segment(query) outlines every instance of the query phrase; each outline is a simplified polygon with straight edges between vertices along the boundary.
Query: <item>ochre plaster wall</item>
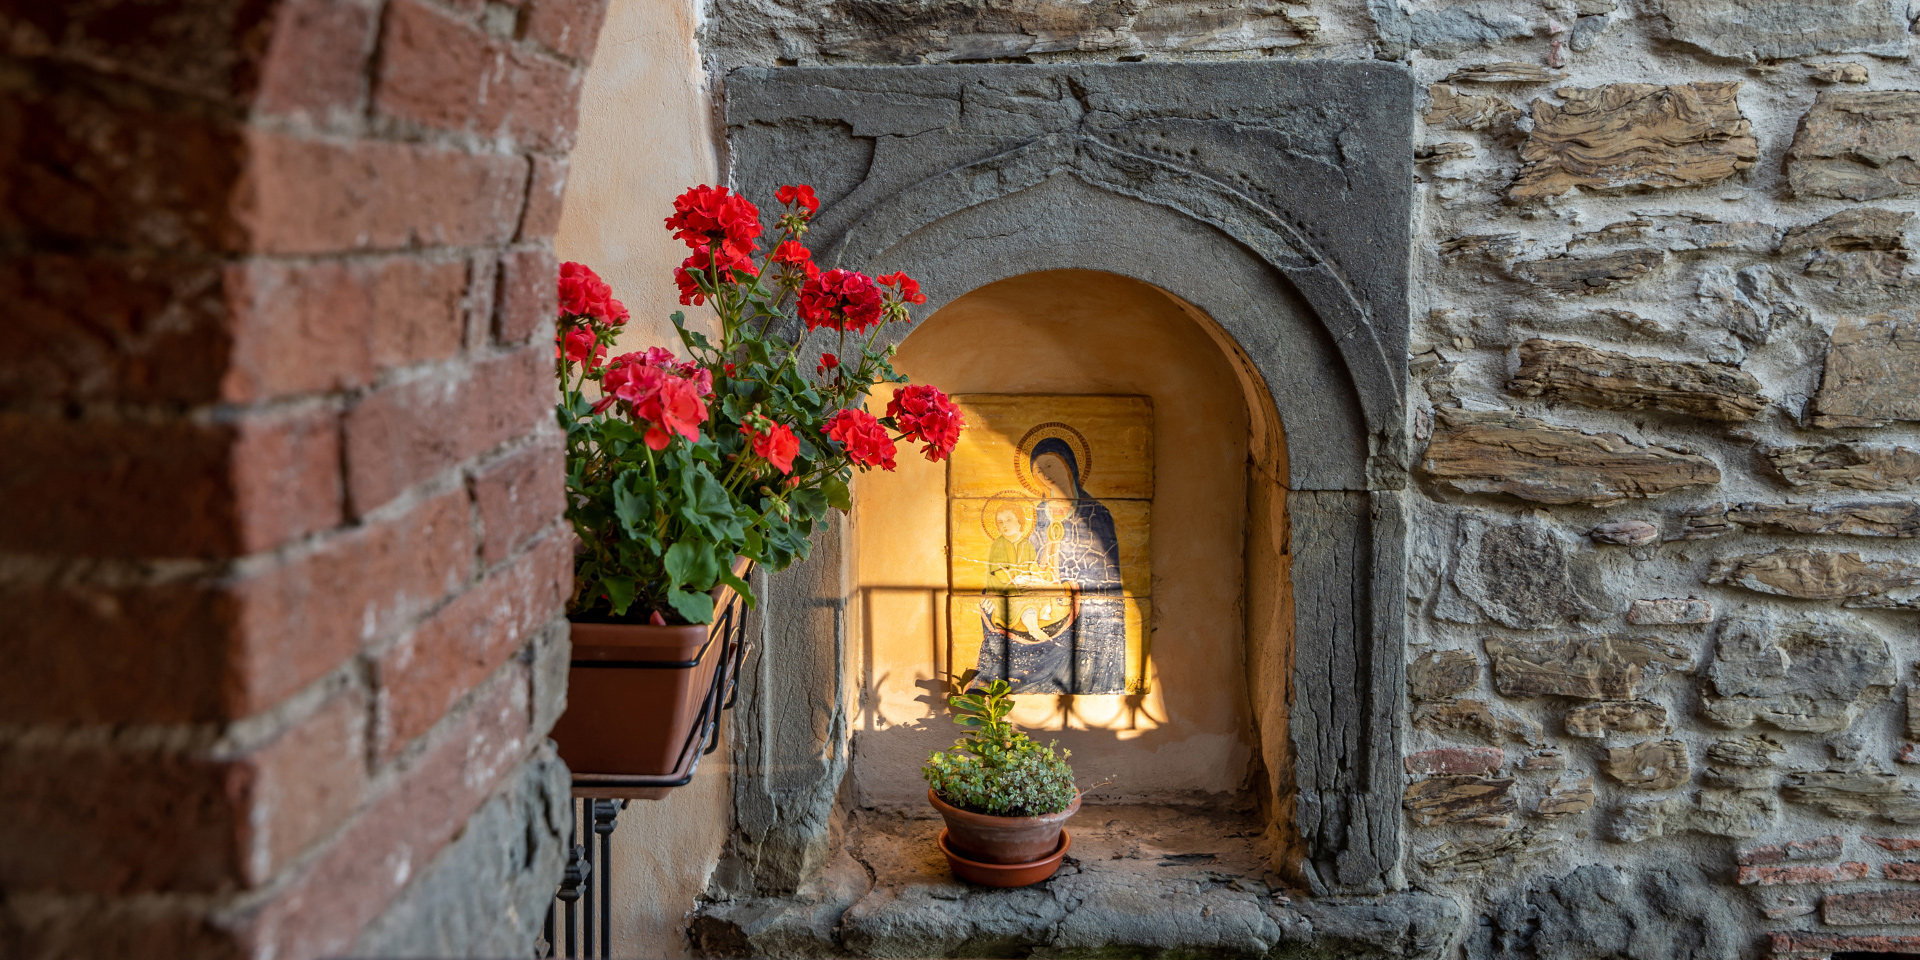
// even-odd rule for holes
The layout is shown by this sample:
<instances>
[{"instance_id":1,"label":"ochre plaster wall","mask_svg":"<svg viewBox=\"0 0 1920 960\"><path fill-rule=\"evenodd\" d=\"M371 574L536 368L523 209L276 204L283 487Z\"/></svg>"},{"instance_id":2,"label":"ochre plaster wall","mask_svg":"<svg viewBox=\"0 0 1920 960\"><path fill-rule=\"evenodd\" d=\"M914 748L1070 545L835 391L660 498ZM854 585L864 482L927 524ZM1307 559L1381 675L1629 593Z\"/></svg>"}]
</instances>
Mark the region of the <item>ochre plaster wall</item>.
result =
<instances>
[{"instance_id":1,"label":"ochre plaster wall","mask_svg":"<svg viewBox=\"0 0 1920 960\"><path fill-rule=\"evenodd\" d=\"M705 79L699 67L694 38L700 16L695 0L613 0L585 83L578 136L555 246L560 259L586 262L608 281L633 315L613 354L662 344L683 352L667 317L682 309L697 323L710 318L706 311L680 307L670 272L687 253L661 226L675 196L689 185L719 181ZM724 748L709 756L691 783L659 801L634 801L620 816L613 852L615 956L688 957L685 916L706 886L731 822L729 773Z\"/></svg>"},{"instance_id":2,"label":"ochre plaster wall","mask_svg":"<svg viewBox=\"0 0 1920 960\"><path fill-rule=\"evenodd\" d=\"M1155 411L1155 491L1152 540L1153 598L1151 693L1136 697L1076 697L1069 713L1058 698L1025 698L1014 719L1069 749L1082 784L1113 779L1101 798L1193 799L1244 787L1254 749L1248 711L1243 577L1249 446L1248 406L1233 362L1179 303L1152 287L1108 273L1058 271L1017 277L976 290L939 311L908 336L894 362L903 374L954 393L1138 394L1152 397ZM856 485L853 519L858 590L850 667L862 691L855 736L855 778L860 802L873 805L925 804L918 768L929 750L949 743L960 729L948 722L935 657L945 630L945 467L903 452L897 472L865 474Z\"/></svg>"}]
</instances>

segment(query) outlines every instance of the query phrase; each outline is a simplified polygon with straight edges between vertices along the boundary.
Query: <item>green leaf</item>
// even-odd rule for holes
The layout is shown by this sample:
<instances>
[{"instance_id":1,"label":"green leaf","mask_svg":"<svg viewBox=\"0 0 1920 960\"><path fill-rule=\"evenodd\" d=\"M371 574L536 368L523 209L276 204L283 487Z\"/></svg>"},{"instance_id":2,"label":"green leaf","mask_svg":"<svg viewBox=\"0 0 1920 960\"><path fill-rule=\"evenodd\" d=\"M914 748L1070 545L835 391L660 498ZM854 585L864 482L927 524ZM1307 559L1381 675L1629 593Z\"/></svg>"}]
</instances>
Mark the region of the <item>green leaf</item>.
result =
<instances>
[{"instance_id":1,"label":"green leaf","mask_svg":"<svg viewBox=\"0 0 1920 960\"><path fill-rule=\"evenodd\" d=\"M850 491L847 482L836 477L828 477L823 481L821 488L829 506L844 511L849 511L851 507Z\"/></svg>"},{"instance_id":2,"label":"green leaf","mask_svg":"<svg viewBox=\"0 0 1920 960\"><path fill-rule=\"evenodd\" d=\"M710 622L713 616L713 604L711 596L703 592L692 592L674 588L668 591L668 603L691 624L704 624Z\"/></svg>"},{"instance_id":3,"label":"green leaf","mask_svg":"<svg viewBox=\"0 0 1920 960\"><path fill-rule=\"evenodd\" d=\"M636 583L631 577L610 577L602 580L601 583L608 598L612 612L616 616L624 615L635 599Z\"/></svg>"},{"instance_id":4,"label":"green leaf","mask_svg":"<svg viewBox=\"0 0 1920 960\"><path fill-rule=\"evenodd\" d=\"M711 590L722 569L716 561L710 545L689 540L680 540L667 549L664 560L671 586L677 589L684 584L700 591Z\"/></svg>"}]
</instances>

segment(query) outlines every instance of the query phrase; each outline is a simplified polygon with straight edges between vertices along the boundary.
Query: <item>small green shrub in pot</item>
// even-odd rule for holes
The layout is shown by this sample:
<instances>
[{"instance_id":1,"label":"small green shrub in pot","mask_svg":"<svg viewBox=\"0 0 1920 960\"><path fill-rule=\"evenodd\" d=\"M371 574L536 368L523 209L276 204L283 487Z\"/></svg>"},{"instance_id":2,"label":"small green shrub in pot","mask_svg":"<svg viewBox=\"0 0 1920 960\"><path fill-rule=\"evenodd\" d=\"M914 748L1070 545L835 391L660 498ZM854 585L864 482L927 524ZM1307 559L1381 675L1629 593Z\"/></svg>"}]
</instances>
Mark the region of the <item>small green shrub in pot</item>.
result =
<instances>
[{"instance_id":1,"label":"small green shrub in pot","mask_svg":"<svg viewBox=\"0 0 1920 960\"><path fill-rule=\"evenodd\" d=\"M951 747L931 754L922 774L938 799L964 811L998 817L1037 817L1061 813L1073 806L1078 796L1067 751L1035 742L1006 719L1013 706L1008 683L997 679L982 691L950 696L949 703L956 712L954 722L970 730Z\"/></svg>"}]
</instances>

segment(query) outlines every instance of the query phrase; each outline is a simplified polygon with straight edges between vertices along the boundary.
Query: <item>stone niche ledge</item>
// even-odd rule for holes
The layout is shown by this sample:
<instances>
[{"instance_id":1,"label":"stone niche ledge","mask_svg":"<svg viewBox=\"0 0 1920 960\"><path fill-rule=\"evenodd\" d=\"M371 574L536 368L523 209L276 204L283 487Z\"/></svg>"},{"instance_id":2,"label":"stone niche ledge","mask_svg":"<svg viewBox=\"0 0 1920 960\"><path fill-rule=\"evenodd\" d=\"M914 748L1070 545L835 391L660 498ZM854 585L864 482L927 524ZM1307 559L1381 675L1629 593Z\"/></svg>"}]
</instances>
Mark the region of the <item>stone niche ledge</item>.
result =
<instances>
[{"instance_id":1,"label":"stone niche ledge","mask_svg":"<svg viewBox=\"0 0 1920 960\"><path fill-rule=\"evenodd\" d=\"M1167 806L1088 806L1068 824L1074 847L1054 878L1030 888L997 891L953 879L935 843L943 822L861 810L851 817L844 846L822 877L791 895L702 903L691 928L697 951L706 956L980 957L1079 956L1283 957L1311 953L1438 959L1458 936L1465 919L1456 901L1419 892L1355 898L1305 898L1282 889L1264 869L1258 818L1250 814Z\"/></svg>"}]
</instances>

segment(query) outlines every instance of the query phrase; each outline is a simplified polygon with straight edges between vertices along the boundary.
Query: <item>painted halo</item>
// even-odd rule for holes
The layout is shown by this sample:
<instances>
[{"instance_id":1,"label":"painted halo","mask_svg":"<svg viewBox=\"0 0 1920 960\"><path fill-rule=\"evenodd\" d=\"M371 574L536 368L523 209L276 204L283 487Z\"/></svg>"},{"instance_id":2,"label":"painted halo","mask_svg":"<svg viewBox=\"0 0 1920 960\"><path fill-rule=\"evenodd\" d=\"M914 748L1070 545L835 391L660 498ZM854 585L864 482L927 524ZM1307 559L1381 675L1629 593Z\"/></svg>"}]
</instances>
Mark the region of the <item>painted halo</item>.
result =
<instances>
[{"instance_id":1,"label":"painted halo","mask_svg":"<svg viewBox=\"0 0 1920 960\"><path fill-rule=\"evenodd\" d=\"M1046 422L1035 426L1026 433L1015 447L1014 470L1019 482L1035 496L1046 497L1046 488L1030 474L1032 450L1043 440L1057 438L1066 442L1077 460L1079 485L1084 489L1093 471L1093 465L1090 447L1084 436L1074 428L1061 422Z\"/></svg>"}]
</instances>

